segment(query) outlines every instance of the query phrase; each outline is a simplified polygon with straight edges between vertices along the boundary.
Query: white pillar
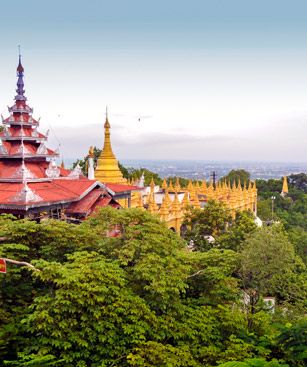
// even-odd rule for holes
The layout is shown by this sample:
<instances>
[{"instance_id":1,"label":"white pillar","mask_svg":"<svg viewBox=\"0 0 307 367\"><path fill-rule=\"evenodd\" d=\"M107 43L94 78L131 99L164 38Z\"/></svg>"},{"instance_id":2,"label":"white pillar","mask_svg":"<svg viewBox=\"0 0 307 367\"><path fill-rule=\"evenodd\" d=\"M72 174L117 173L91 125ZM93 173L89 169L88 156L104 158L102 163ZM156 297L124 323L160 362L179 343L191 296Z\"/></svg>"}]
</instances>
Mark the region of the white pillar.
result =
<instances>
[{"instance_id":1,"label":"white pillar","mask_svg":"<svg viewBox=\"0 0 307 367\"><path fill-rule=\"evenodd\" d=\"M94 166L94 162L93 157L89 157L88 160L88 179L93 180L95 179Z\"/></svg>"}]
</instances>

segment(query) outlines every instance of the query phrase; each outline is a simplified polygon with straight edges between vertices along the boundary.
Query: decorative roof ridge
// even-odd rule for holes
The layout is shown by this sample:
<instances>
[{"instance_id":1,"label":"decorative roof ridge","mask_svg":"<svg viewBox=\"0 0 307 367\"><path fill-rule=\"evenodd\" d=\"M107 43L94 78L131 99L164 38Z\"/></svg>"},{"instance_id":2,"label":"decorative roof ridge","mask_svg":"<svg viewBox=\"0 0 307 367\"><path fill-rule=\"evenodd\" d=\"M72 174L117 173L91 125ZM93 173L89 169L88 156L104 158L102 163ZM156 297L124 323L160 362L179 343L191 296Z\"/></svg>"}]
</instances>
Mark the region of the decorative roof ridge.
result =
<instances>
[{"instance_id":1,"label":"decorative roof ridge","mask_svg":"<svg viewBox=\"0 0 307 367\"><path fill-rule=\"evenodd\" d=\"M25 180L24 179L22 189L15 195L12 197L11 201L14 202L22 202L26 203L31 202L38 202L43 200L40 196L35 193L35 191L31 190L27 184L27 181Z\"/></svg>"},{"instance_id":2,"label":"decorative roof ridge","mask_svg":"<svg viewBox=\"0 0 307 367\"><path fill-rule=\"evenodd\" d=\"M37 178L37 176L30 170L26 167L24 159L22 159L22 162L20 167L18 167L12 177L18 179L18 178L23 179L30 179Z\"/></svg>"}]
</instances>

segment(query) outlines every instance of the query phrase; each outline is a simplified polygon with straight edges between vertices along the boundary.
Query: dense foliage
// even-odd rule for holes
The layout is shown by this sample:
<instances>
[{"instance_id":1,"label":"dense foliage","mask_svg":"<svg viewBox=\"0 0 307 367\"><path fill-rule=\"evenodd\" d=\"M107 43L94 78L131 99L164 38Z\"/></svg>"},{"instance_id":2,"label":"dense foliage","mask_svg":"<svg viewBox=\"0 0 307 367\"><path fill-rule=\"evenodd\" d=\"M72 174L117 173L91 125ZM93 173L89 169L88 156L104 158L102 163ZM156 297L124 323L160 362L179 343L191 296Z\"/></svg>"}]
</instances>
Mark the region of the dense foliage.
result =
<instances>
[{"instance_id":1,"label":"dense foliage","mask_svg":"<svg viewBox=\"0 0 307 367\"><path fill-rule=\"evenodd\" d=\"M306 267L302 260L301 248L293 241L293 225L284 219L261 228L256 227L251 212L237 213L234 219L222 204L210 201L204 210L190 210L185 218L187 229L183 238L172 232L157 218L144 211L136 209L120 210L106 208L78 226L59 221L44 221L40 224L26 220L16 220L10 216L0 216L0 256L30 262L39 270L8 264L7 274L0 274L2 283L0 294L0 366L130 366L167 367L171 366L270 367L303 367L307 360L306 279ZM301 200L304 196L304 183L298 178L296 191L288 193L297 212L301 210ZM260 188L260 200L266 201L272 193ZM267 296L275 297L275 308L264 301ZM280 215L278 210L283 206L276 206L276 214ZM187 246L192 239L193 249Z\"/></svg>"}]
</instances>

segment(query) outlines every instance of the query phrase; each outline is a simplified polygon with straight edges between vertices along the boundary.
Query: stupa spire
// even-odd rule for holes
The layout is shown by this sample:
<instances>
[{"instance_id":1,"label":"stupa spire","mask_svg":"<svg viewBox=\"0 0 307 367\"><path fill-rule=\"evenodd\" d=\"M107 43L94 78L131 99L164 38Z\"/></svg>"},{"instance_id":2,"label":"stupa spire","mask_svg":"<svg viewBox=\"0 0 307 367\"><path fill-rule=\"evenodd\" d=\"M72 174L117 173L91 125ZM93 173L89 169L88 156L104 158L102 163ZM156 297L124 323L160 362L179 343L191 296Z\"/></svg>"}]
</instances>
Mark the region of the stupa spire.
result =
<instances>
[{"instance_id":1,"label":"stupa spire","mask_svg":"<svg viewBox=\"0 0 307 367\"><path fill-rule=\"evenodd\" d=\"M16 90L17 94L15 98L15 100L24 100L26 99L24 95L25 92L24 87L24 82L23 78L24 74L24 70L21 59L20 46L19 47L19 60L17 68L17 79L18 77L17 84L17 88Z\"/></svg>"},{"instance_id":2,"label":"stupa spire","mask_svg":"<svg viewBox=\"0 0 307 367\"><path fill-rule=\"evenodd\" d=\"M95 170L95 178L101 182L106 183L106 182L111 183L127 183L127 180L123 176L119 168L117 160L112 150L110 135L110 129L111 127L108 118L108 110L106 107L106 117L104 125L104 145L100 155L97 161L97 166Z\"/></svg>"},{"instance_id":3,"label":"stupa spire","mask_svg":"<svg viewBox=\"0 0 307 367\"><path fill-rule=\"evenodd\" d=\"M108 109L106 106L106 117L104 125L104 131L105 129L104 136L104 144L103 149L101 153L100 157L113 158L115 158L114 154L112 150L110 135L110 129L111 127L108 118Z\"/></svg>"},{"instance_id":4,"label":"stupa spire","mask_svg":"<svg viewBox=\"0 0 307 367\"><path fill-rule=\"evenodd\" d=\"M287 176L284 176L283 178L283 182L281 195L284 196L286 196L288 193L288 187Z\"/></svg>"}]
</instances>

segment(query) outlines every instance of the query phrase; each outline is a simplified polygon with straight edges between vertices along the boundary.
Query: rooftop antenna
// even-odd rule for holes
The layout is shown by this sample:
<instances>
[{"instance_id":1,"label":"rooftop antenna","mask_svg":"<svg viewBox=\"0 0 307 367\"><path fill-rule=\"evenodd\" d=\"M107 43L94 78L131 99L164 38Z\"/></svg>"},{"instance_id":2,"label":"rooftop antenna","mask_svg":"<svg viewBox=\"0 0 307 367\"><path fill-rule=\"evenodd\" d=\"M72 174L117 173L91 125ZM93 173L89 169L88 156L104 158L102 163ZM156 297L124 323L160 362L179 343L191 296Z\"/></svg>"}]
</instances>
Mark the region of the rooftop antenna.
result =
<instances>
[{"instance_id":1,"label":"rooftop antenna","mask_svg":"<svg viewBox=\"0 0 307 367\"><path fill-rule=\"evenodd\" d=\"M213 185L215 189L216 187L216 171L213 171L211 175L210 176L212 179Z\"/></svg>"}]
</instances>

